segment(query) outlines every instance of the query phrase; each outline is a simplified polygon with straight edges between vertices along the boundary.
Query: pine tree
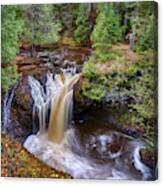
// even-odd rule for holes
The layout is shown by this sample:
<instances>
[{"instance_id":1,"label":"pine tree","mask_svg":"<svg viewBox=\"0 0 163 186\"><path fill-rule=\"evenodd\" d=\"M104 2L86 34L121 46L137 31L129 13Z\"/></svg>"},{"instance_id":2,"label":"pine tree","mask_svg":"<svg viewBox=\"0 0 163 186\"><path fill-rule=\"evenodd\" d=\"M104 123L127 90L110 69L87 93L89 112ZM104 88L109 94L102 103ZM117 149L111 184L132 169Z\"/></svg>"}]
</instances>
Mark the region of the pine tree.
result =
<instances>
[{"instance_id":1,"label":"pine tree","mask_svg":"<svg viewBox=\"0 0 163 186\"><path fill-rule=\"evenodd\" d=\"M76 40L79 44L84 42L84 43L88 42L88 41L90 38L91 28L92 26L89 20L89 18L91 10L91 5L90 3L88 4L80 4L77 10L77 13L75 23L76 27L75 34L75 38Z\"/></svg>"},{"instance_id":2,"label":"pine tree","mask_svg":"<svg viewBox=\"0 0 163 186\"><path fill-rule=\"evenodd\" d=\"M17 14L18 10L19 12L19 7L14 5L15 6L9 5L11 6L3 5L1 11L2 9L2 20L1 24L2 44L2 63L8 63L13 59L15 58L17 53L19 49L19 36L21 33L23 29L24 22L23 21Z\"/></svg>"},{"instance_id":3,"label":"pine tree","mask_svg":"<svg viewBox=\"0 0 163 186\"><path fill-rule=\"evenodd\" d=\"M157 12L157 8L155 2L145 1L146 2L141 2L127 3L127 7L129 14L132 30L133 31L136 33L137 38L136 49L140 51L142 51L150 49L155 49L158 47L156 46L157 40L157 18L156 20Z\"/></svg>"},{"instance_id":4,"label":"pine tree","mask_svg":"<svg viewBox=\"0 0 163 186\"><path fill-rule=\"evenodd\" d=\"M53 43L57 41L59 37L58 33L61 29L61 25L57 22L55 22L53 12L53 6L51 5L31 5L27 8L26 12L27 16L27 24L30 29L29 32L29 36L31 41L32 47L32 55L34 58L35 54L35 45L42 44L46 44Z\"/></svg>"},{"instance_id":5,"label":"pine tree","mask_svg":"<svg viewBox=\"0 0 163 186\"><path fill-rule=\"evenodd\" d=\"M95 50L97 56L102 60L106 60L108 55L108 52L112 45L112 43L116 43L116 42L120 41L121 37L121 31L118 14L115 13L114 7L112 3L103 3L99 8L99 13L96 20L96 24L94 27L94 29L91 36L91 40L93 41L93 47Z\"/></svg>"},{"instance_id":6,"label":"pine tree","mask_svg":"<svg viewBox=\"0 0 163 186\"><path fill-rule=\"evenodd\" d=\"M1 77L2 89L6 91L16 82L19 76L17 73L16 68L15 66L11 66L10 63L16 56L19 51L19 37L23 30L24 21L23 20L21 16L19 15L20 7L15 5L13 6L14 5L7 6L9 5L3 5L1 9L2 20L1 25L1 32L2 36L1 45L2 69L1 71L2 75Z\"/></svg>"}]
</instances>

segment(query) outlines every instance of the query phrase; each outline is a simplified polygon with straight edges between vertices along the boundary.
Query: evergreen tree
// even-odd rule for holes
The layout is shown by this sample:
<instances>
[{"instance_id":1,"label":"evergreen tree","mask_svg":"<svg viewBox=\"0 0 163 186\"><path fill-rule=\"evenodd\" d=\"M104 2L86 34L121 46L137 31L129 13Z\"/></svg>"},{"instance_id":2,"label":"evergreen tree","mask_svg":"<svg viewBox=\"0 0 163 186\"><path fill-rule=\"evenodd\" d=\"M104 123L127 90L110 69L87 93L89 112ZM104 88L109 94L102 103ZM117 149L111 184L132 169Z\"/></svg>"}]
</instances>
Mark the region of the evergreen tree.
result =
<instances>
[{"instance_id":1,"label":"evergreen tree","mask_svg":"<svg viewBox=\"0 0 163 186\"><path fill-rule=\"evenodd\" d=\"M4 5L1 10L2 20L1 24L2 44L2 54L1 52L2 58L2 63L8 63L13 59L15 58L17 53L19 49L19 36L21 33L22 32L24 23L22 19L18 16L19 6L15 6L9 5L11 6Z\"/></svg>"},{"instance_id":2,"label":"evergreen tree","mask_svg":"<svg viewBox=\"0 0 163 186\"><path fill-rule=\"evenodd\" d=\"M139 50L144 51L144 50L148 50L149 48L151 49L155 49L155 43L156 39L155 41L156 38L154 34L155 32L154 27L155 29L154 24L154 18L152 14L149 18L148 22L149 23L145 25L144 29L144 33L141 33L138 45Z\"/></svg>"},{"instance_id":3,"label":"evergreen tree","mask_svg":"<svg viewBox=\"0 0 163 186\"><path fill-rule=\"evenodd\" d=\"M112 45L112 43L116 43L116 42L120 41L121 37L121 31L118 14L115 13L114 7L112 3L105 3L100 5L99 13L96 22L96 24L92 33L91 38L93 42L93 47L95 50L97 56L102 60L106 60L108 56L108 52Z\"/></svg>"},{"instance_id":4,"label":"evergreen tree","mask_svg":"<svg viewBox=\"0 0 163 186\"><path fill-rule=\"evenodd\" d=\"M91 5L90 3L88 4L80 4L77 10L75 24L76 25L75 36L76 41L80 44L80 43L84 43L88 42L90 38L91 30L92 26L90 20L89 22L89 18L91 11Z\"/></svg>"},{"instance_id":5,"label":"evergreen tree","mask_svg":"<svg viewBox=\"0 0 163 186\"><path fill-rule=\"evenodd\" d=\"M127 7L129 11L131 24L132 26L132 30L136 33L138 42L137 43L137 49L141 51L147 50L150 49L155 49L158 47L154 44L157 43L157 22L156 18L157 14L156 10L156 6L155 2L136 2L134 3L129 3L128 2Z\"/></svg>"},{"instance_id":6,"label":"evergreen tree","mask_svg":"<svg viewBox=\"0 0 163 186\"><path fill-rule=\"evenodd\" d=\"M33 58L35 55L35 45L40 44L46 44L53 43L57 41L59 37L58 33L61 29L61 25L57 22L55 22L53 12L53 6L51 5L30 5L27 9L26 11L27 15L27 27L28 25L30 29L29 32L29 36L31 40L32 48L32 54Z\"/></svg>"},{"instance_id":7,"label":"evergreen tree","mask_svg":"<svg viewBox=\"0 0 163 186\"><path fill-rule=\"evenodd\" d=\"M1 46L2 72L2 79L1 77L2 86L3 90L7 91L17 80L19 76L18 75L16 69L16 67L12 65L10 65L11 60L13 60L16 56L16 55L19 51L19 37L23 30L24 22L21 16L19 15L20 11L20 7L19 6L15 6L9 5L11 6L3 5L1 9L2 20L1 25L1 34L2 38L1 43L2 44Z\"/></svg>"}]
</instances>

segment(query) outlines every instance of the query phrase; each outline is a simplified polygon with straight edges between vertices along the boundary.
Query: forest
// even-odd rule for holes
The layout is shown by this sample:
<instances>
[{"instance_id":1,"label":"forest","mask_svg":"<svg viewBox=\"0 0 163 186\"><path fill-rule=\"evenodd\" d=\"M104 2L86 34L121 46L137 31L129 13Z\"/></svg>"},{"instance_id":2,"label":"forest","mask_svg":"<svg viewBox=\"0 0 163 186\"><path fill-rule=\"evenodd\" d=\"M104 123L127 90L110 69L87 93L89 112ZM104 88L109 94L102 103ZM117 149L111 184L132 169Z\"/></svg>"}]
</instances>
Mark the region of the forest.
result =
<instances>
[{"instance_id":1,"label":"forest","mask_svg":"<svg viewBox=\"0 0 163 186\"><path fill-rule=\"evenodd\" d=\"M157 49L157 29L158 25L157 20L157 4L153 1L146 1L144 2L85 3L59 4L5 5L1 5L1 65L2 139L2 161L2 176L41 177L69 178L68 174L75 178L107 178L114 177L109 175L105 177L103 172L98 173L93 169L95 174L87 172L77 176L75 170L64 169L54 165L51 167L62 172L53 173L54 169L44 167L50 164L43 160L46 165L39 162L32 157L27 161L30 152L35 155L37 155L30 149L28 153L23 146L28 147L23 145L28 136L41 130L40 126L44 126L49 124L48 134L53 141L60 139L57 133L61 134L58 125L56 137L52 136L53 126L51 123L62 123L62 118L68 117L65 113L52 121L52 115L45 114L47 106L45 108L46 98L48 103L48 96L53 96L47 91L54 90L51 84L50 75L47 73L58 74L60 78L64 83L70 70L73 75L72 80L69 86L74 86L73 90L74 94L72 100L74 106L72 115L74 125L79 126L76 130L80 133L82 144L88 142L90 148L87 153L96 159L99 154L97 143L96 149L92 151L90 136L96 133L96 128L103 127L98 132L102 130L107 131L113 130L112 127L139 141L139 140L146 144L146 147L140 150L142 162L150 169L151 175L143 178L138 173L134 173L127 179L144 179L150 180L156 179L157 175ZM6 145L10 145L10 149L17 159L19 165L22 160L25 166L22 169L12 161L8 163L11 153L7 150ZM59 107L64 100L70 99L71 92L68 92L66 98L60 97L60 104L51 107L51 114L56 107L59 111L53 114L62 112ZM42 173L34 166L28 170L28 161L32 161L41 167L48 170ZM114 151L119 148L120 140L119 135L115 141L119 143L110 147ZM42 107L37 106L38 97L42 94L44 101L39 103ZM63 103L65 110L69 108L70 100ZM35 86L43 87L44 93L41 93ZM104 123L112 123L108 130ZM97 160L106 162L104 156L100 154L101 160ZM125 137L124 141L125 145L130 144ZM126 175L130 175L126 167ZM20 149L16 151L14 145ZM118 134L114 132L108 135ZM74 68L77 74L74 75ZM119 176L122 179L127 177ZM31 90L35 91L35 96ZM89 126L91 122L93 126ZM84 130L81 126L85 126Z\"/></svg>"}]
</instances>

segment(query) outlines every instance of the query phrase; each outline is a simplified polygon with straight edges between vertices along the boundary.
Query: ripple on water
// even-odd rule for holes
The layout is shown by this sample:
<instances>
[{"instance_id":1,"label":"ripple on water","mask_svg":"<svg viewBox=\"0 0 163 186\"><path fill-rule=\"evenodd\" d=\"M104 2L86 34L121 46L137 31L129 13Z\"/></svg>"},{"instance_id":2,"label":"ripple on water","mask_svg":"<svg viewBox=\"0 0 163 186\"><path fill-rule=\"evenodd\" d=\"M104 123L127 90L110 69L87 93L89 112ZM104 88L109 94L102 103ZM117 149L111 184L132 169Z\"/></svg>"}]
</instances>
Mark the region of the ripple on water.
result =
<instances>
[{"instance_id":1,"label":"ripple on water","mask_svg":"<svg viewBox=\"0 0 163 186\"><path fill-rule=\"evenodd\" d=\"M40 135L32 135L28 137L24 144L27 149L37 157L42 160L50 166L55 168L61 171L66 172L70 174L75 178L105 179L114 179L145 180L150 177L150 173L149 168L144 165L141 161L139 152L143 145L141 142L116 131L98 131L94 133L88 133L84 138L80 138L78 134L79 131L73 129L70 129L65 133L65 137L62 144L55 144L47 140L47 133Z\"/></svg>"}]
</instances>

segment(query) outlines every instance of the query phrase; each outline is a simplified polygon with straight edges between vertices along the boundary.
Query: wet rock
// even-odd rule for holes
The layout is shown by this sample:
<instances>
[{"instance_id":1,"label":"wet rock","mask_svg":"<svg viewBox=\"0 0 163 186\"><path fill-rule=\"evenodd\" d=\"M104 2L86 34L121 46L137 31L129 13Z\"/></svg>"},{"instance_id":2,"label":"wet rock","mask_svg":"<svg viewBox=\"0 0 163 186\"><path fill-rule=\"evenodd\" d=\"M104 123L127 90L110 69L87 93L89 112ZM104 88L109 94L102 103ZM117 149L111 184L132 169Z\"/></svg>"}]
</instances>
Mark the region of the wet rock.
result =
<instances>
[{"instance_id":1,"label":"wet rock","mask_svg":"<svg viewBox=\"0 0 163 186\"><path fill-rule=\"evenodd\" d=\"M151 149L145 148L147 149L143 149L140 151L141 157L141 158L144 164L145 164L152 169L155 169L157 165L157 151L153 149Z\"/></svg>"},{"instance_id":2,"label":"wet rock","mask_svg":"<svg viewBox=\"0 0 163 186\"><path fill-rule=\"evenodd\" d=\"M31 89L28 83L28 76L23 76L17 88L16 88L13 102L19 106L24 110L30 110L32 109L33 101L31 94Z\"/></svg>"},{"instance_id":3,"label":"wet rock","mask_svg":"<svg viewBox=\"0 0 163 186\"><path fill-rule=\"evenodd\" d=\"M32 65L33 64L35 60L33 58L29 57L21 57L17 60L15 60L15 64L19 66L30 65Z\"/></svg>"},{"instance_id":4,"label":"wet rock","mask_svg":"<svg viewBox=\"0 0 163 186\"><path fill-rule=\"evenodd\" d=\"M31 57L31 51L21 50L20 56L25 57Z\"/></svg>"},{"instance_id":5,"label":"wet rock","mask_svg":"<svg viewBox=\"0 0 163 186\"><path fill-rule=\"evenodd\" d=\"M78 73L82 72L82 69L83 65L76 64L76 72Z\"/></svg>"},{"instance_id":6,"label":"wet rock","mask_svg":"<svg viewBox=\"0 0 163 186\"><path fill-rule=\"evenodd\" d=\"M41 48L41 46L36 48L36 58L32 58L28 53L29 53L29 51L21 50L19 57L16 61L15 63L17 64L18 68L18 72L25 74L28 74L36 68L37 68L38 71L41 65L41 68L43 64L51 63L53 66L53 70L56 68L61 67L59 68L73 67L77 67L77 70L80 71L84 62L87 61L92 51L88 48L72 47L64 45L62 46L61 46L50 48L50 49L43 46ZM46 68L48 68L47 65Z\"/></svg>"},{"instance_id":7,"label":"wet rock","mask_svg":"<svg viewBox=\"0 0 163 186\"><path fill-rule=\"evenodd\" d=\"M48 63L50 61L49 56L49 52L47 51L41 51L43 52L38 52L37 54L37 58L41 60L38 60L42 63Z\"/></svg>"},{"instance_id":8,"label":"wet rock","mask_svg":"<svg viewBox=\"0 0 163 186\"><path fill-rule=\"evenodd\" d=\"M17 60L15 60L15 64L17 65L17 69L18 73L27 74L33 70L37 68L38 64L40 64L40 60L39 62L38 59L34 59L30 57L21 57Z\"/></svg>"},{"instance_id":9,"label":"wet rock","mask_svg":"<svg viewBox=\"0 0 163 186\"><path fill-rule=\"evenodd\" d=\"M49 51L41 51L43 52L38 52L37 54L37 58L48 58L49 56Z\"/></svg>"},{"instance_id":10,"label":"wet rock","mask_svg":"<svg viewBox=\"0 0 163 186\"><path fill-rule=\"evenodd\" d=\"M25 74L32 70L36 69L38 67L35 65L26 65L24 66L23 66L19 68L18 67L18 72L21 73Z\"/></svg>"},{"instance_id":11,"label":"wet rock","mask_svg":"<svg viewBox=\"0 0 163 186\"><path fill-rule=\"evenodd\" d=\"M52 52L50 52L49 57L51 63L57 66L61 65L59 66L61 66L63 62L64 58L64 52L60 49L58 49Z\"/></svg>"},{"instance_id":12,"label":"wet rock","mask_svg":"<svg viewBox=\"0 0 163 186\"><path fill-rule=\"evenodd\" d=\"M9 124L8 132L15 138L21 142L24 142L25 138L30 134L32 133L33 129L32 115L33 101L31 94L31 90L29 85L28 82L28 78L27 76L23 76L18 85L15 91L12 104L12 120L10 126Z\"/></svg>"},{"instance_id":13,"label":"wet rock","mask_svg":"<svg viewBox=\"0 0 163 186\"><path fill-rule=\"evenodd\" d=\"M19 124L18 118L15 118L14 116L14 118L10 124L10 125L7 130L7 133L15 139L22 144L24 143L27 137L31 134L32 134L32 131L30 127L28 126L27 128L27 126L20 123ZM23 118L24 120L30 118L26 115L27 116ZM15 114L17 115L20 113L18 112Z\"/></svg>"},{"instance_id":14,"label":"wet rock","mask_svg":"<svg viewBox=\"0 0 163 186\"><path fill-rule=\"evenodd\" d=\"M76 66L76 62L74 61L65 60L63 64L63 68L71 67L75 67Z\"/></svg>"},{"instance_id":15,"label":"wet rock","mask_svg":"<svg viewBox=\"0 0 163 186\"><path fill-rule=\"evenodd\" d=\"M156 154L158 154L157 149L153 148L146 148L144 149L143 149L140 151L141 159L142 162L151 169L151 176L150 180L155 180L158 178L158 174L157 176L158 172L157 161L158 161L157 159L158 155Z\"/></svg>"}]
</instances>

